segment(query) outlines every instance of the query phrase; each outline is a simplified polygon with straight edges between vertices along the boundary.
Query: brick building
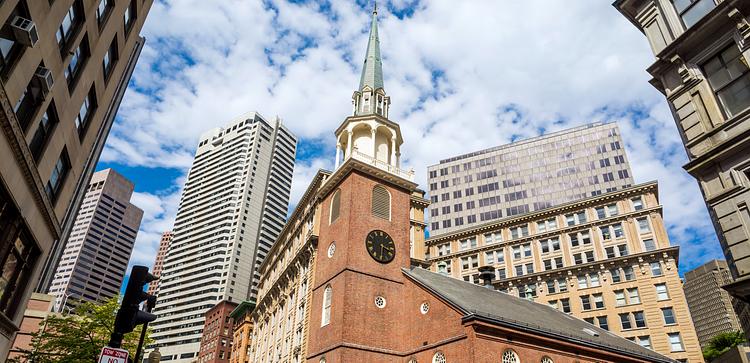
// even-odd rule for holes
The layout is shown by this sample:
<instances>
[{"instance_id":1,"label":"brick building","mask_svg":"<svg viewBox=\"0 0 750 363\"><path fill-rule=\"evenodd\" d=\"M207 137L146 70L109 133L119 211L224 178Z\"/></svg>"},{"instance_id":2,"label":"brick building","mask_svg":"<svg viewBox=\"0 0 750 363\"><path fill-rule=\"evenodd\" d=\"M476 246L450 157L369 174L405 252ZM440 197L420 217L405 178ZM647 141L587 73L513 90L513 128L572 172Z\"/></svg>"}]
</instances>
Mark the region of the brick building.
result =
<instances>
[{"instance_id":1,"label":"brick building","mask_svg":"<svg viewBox=\"0 0 750 363\"><path fill-rule=\"evenodd\" d=\"M164 258L171 242L173 234L170 230L163 232L157 252L154 264L151 273L156 276L161 276L162 271L163 267ZM157 279L149 284L148 288L147 293L154 295L158 292L159 280Z\"/></svg>"},{"instance_id":2,"label":"brick building","mask_svg":"<svg viewBox=\"0 0 750 363\"><path fill-rule=\"evenodd\" d=\"M198 356L198 363L229 363L233 339L233 323L230 314L238 305L234 302L223 300L210 309L205 314L205 321L200 343L200 348Z\"/></svg>"},{"instance_id":3,"label":"brick building","mask_svg":"<svg viewBox=\"0 0 750 363\"><path fill-rule=\"evenodd\" d=\"M249 341L249 361L258 363L281 362L333 363L344 362L474 362L501 361L505 363L527 362L669 362L673 360L597 327L541 304L422 269L425 263L413 258L413 245L423 237L414 234L413 219L418 218L429 203L412 179L413 173L401 169L399 150L403 142L398 124L388 120L389 99L384 91L375 11L373 16L366 58L359 89L353 93L354 112L335 132L338 141L335 172L318 171L261 267L257 305L251 314L253 328Z\"/></svg>"},{"instance_id":4,"label":"brick building","mask_svg":"<svg viewBox=\"0 0 750 363\"><path fill-rule=\"evenodd\" d=\"M229 314L233 322L233 342L230 357L230 363L248 363L249 361L248 350L250 342L248 338L250 336L252 329L252 324L251 313L255 307L254 303L247 301L243 301Z\"/></svg>"}]
</instances>

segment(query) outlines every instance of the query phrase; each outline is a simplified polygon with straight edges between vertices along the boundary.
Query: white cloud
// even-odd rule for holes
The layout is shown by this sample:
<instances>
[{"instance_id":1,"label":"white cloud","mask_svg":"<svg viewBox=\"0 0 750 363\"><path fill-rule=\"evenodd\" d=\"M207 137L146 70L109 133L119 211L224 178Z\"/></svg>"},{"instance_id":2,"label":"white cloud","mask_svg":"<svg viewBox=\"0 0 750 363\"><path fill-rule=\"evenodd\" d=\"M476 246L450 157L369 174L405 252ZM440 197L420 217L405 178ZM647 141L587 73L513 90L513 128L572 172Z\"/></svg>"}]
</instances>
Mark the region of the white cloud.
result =
<instances>
[{"instance_id":1,"label":"white cloud","mask_svg":"<svg viewBox=\"0 0 750 363\"><path fill-rule=\"evenodd\" d=\"M686 157L663 96L650 87L645 70L655 59L643 35L606 1L594 0L565 1L532 0L522 1L410 1L400 0L382 5L379 17L386 90L392 98L392 118L403 127L405 163L415 168L419 183L426 184L426 167L446 157L508 142L513 138L534 136L542 129L553 131L597 120L618 121L625 138L636 181L658 180L672 242L696 247L682 250L683 258L700 260L721 255L696 183L681 169ZM134 78L102 159L131 165L176 167L184 170L190 165L198 134L250 109L270 117L278 114L292 131L306 140L321 139L332 149L332 132L349 113L351 93L357 85L366 42L370 14L349 0L292 4L280 0L236 1L170 0L155 3L144 30L147 41ZM332 155L316 155L296 166L292 195L294 204L319 166L330 166ZM174 210L179 198L171 193L157 196L166 216ZM408 6L417 7L412 16L401 19L389 13L386 4L401 11ZM152 248L157 230L153 229L147 238Z\"/></svg>"}]
</instances>

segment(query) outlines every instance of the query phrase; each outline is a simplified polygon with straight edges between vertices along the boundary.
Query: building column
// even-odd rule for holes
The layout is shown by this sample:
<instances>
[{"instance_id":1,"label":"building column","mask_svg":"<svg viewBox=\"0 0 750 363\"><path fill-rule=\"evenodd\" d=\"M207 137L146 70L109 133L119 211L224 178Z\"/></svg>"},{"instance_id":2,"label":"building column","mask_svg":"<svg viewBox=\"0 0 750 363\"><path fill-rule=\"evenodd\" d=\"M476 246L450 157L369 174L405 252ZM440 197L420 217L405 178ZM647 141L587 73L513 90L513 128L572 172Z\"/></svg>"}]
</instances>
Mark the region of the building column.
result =
<instances>
[{"instance_id":1,"label":"building column","mask_svg":"<svg viewBox=\"0 0 750 363\"><path fill-rule=\"evenodd\" d=\"M376 134L376 129L372 129L371 132L371 139L373 144L372 149L373 152L372 153L373 160L377 160L377 153Z\"/></svg>"},{"instance_id":2,"label":"building column","mask_svg":"<svg viewBox=\"0 0 750 363\"><path fill-rule=\"evenodd\" d=\"M340 142L337 142L336 147L335 166L334 170L338 169L340 160L341 145Z\"/></svg>"},{"instance_id":3,"label":"building column","mask_svg":"<svg viewBox=\"0 0 750 363\"><path fill-rule=\"evenodd\" d=\"M396 160L396 138L394 135L391 139L391 151L390 164L395 167L398 167Z\"/></svg>"},{"instance_id":4,"label":"building column","mask_svg":"<svg viewBox=\"0 0 750 363\"><path fill-rule=\"evenodd\" d=\"M345 158L349 158L353 155L351 155L352 149L352 134L353 134L351 130L347 130L347 149L346 153Z\"/></svg>"}]
</instances>

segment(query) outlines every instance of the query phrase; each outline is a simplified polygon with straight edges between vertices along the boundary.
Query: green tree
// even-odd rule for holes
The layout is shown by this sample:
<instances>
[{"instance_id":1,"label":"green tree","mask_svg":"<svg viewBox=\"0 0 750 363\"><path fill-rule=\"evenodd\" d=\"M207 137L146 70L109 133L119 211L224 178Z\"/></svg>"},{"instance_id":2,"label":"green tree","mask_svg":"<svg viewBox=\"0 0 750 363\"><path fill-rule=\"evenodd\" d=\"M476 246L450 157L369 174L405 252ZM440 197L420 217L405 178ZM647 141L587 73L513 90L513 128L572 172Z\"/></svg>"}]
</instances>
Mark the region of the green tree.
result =
<instances>
[{"instance_id":1,"label":"green tree","mask_svg":"<svg viewBox=\"0 0 750 363\"><path fill-rule=\"evenodd\" d=\"M727 332L718 334L709 341L708 346L703 351L703 355L706 360L710 362L712 360L718 357L732 348L738 345L745 343L747 339L742 331L736 331L732 332Z\"/></svg>"},{"instance_id":2,"label":"green tree","mask_svg":"<svg viewBox=\"0 0 750 363\"><path fill-rule=\"evenodd\" d=\"M42 322L40 330L32 335L31 349L24 351L22 356L14 362L52 363L95 362L98 358L102 348L108 343L113 329L116 313L119 306L118 297L114 297L100 304L87 302L81 303L74 309L74 313L69 315L51 314ZM142 325L140 325L132 332L124 336L122 348L129 351L132 359L137 347ZM143 345L150 343L148 331Z\"/></svg>"}]
</instances>

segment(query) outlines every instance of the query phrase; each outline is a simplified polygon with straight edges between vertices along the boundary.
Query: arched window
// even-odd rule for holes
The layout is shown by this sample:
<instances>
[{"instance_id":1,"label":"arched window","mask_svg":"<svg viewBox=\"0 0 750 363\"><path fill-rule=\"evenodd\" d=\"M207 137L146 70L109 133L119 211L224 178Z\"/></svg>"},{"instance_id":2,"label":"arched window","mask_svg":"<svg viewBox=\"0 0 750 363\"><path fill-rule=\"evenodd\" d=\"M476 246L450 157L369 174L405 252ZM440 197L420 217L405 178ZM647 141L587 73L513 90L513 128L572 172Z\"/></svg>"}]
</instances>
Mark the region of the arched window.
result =
<instances>
[{"instance_id":1,"label":"arched window","mask_svg":"<svg viewBox=\"0 0 750 363\"><path fill-rule=\"evenodd\" d=\"M333 223L336 219L338 219L340 212L340 190L336 190L333 195L331 199L330 212L330 217L329 224Z\"/></svg>"},{"instance_id":2,"label":"arched window","mask_svg":"<svg viewBox=\"0 0 750 363\"><path fill-rule=\"evenodd\" d=\"M514 351L509 349L504 352L502 356L502 363L518 363L521 361L520 360L518 356Z\"/></svg>"},{"instance_id":3,"label":"arched window","mask_svg":"<svg viewBox=\"0 0 750 363\"><path fill-rule=\"evenodd\" d=\"M373 189L372 194L372 211L373 215L385 219L390 220L390 194L386 188L380 185L376 185Z\"/></svg>"},{"instance_id":4,"label":"arched window","mask_svg":"<svg viewBox=\"0 0 750 363\"><path fill-rule=\"evenodd\" d=\"M542 358L541 363L554 363L554 362L550 357L546 356Z\"/></svg>"},{"instance_id":5,"label":"arched window","mask_svg":"<svg viewBox=\"0 0 750 363\"><path fill-rule=\"evenodd\" d=\"M433 356L432 363L446 363L447 361L444 353L440 352L438 352Z\"/></svg>"},{"instance_id":6,"label":"arched window","mask_svg":"<svg viewBox=\"0 0 750 363\"><path fill-rule=\"evenodd\" d=\"M323 301L322 315L321 326L329 325L330 321L331 312L332 298L332 289L330 285L327 285L324 290Z\"/></svg>"}]
</instances>

